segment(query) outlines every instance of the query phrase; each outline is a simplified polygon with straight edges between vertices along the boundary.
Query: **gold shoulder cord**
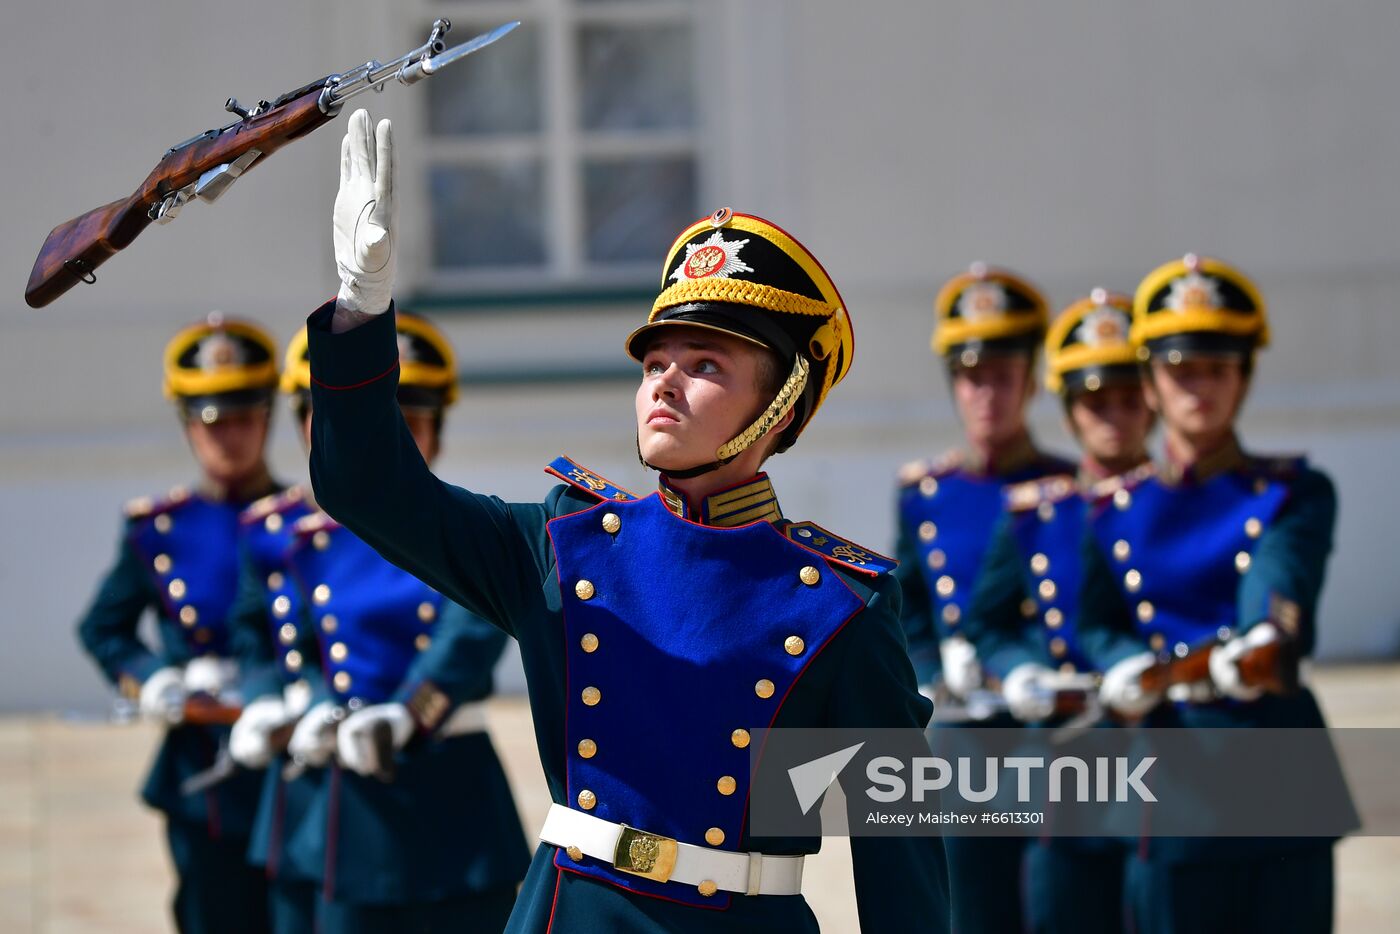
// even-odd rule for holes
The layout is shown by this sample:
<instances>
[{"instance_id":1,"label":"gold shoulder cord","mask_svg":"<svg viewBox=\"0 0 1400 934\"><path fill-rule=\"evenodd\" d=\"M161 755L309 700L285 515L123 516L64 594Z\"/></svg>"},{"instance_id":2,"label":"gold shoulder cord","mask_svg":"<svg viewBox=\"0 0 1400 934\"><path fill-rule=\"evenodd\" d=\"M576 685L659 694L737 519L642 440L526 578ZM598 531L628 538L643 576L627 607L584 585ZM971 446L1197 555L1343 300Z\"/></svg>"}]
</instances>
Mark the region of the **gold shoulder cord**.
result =
<instances>
[{"instance_id":1,"label":"gold shoulder cord","mask_svg":"<svg viewBox=\"0 0 1400 934\"><path fill-rule=\"evenodd\" d=\"M718 449L716 457L719 462L728 462L765 435L792 409L807 383L811 365L799 354L795 358L794 366L787 380L770 405L749 427Z\"/></svg>"}]
</instances>

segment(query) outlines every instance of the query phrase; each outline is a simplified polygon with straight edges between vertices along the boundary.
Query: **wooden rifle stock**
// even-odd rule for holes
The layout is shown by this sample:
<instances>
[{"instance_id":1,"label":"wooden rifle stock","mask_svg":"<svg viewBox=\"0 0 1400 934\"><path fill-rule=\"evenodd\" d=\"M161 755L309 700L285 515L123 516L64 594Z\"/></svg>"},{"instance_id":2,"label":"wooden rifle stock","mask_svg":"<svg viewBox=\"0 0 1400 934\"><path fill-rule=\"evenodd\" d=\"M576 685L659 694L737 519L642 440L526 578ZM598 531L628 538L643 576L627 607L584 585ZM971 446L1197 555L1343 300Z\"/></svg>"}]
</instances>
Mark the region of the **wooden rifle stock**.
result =
<instances>
[{"instance_id":1,"label":"wooden rifle stock","mask_svg":"<svg viewBox=\"0 0 1400 934\"><path fill-rule=\"evenodd\" d=\"M1252 647L1238 658L1236 663L1244 686L1263 689L1266 693L1285 695L1297 692L1299 685L1299 656L1295 639L1282 635L1273 641ZM1163 693L1172 685L1210 681L1209 661L1211 652L1223 643L1216 638L1189 650L1185 655L1166 657L1140 675L1140 685L1145 693Z\"/></svg>"}]
</instances>

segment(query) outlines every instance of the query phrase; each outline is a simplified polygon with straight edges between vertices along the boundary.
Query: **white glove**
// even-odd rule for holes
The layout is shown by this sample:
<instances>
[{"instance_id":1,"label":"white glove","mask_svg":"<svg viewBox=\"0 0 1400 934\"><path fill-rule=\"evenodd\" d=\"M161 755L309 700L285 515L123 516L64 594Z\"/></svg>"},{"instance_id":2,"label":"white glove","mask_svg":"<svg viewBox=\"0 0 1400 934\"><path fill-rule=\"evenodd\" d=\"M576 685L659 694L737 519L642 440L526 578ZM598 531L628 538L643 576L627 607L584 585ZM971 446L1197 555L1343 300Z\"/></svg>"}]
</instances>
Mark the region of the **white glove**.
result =
<instances>
[{"instance_id":1,"label":"white glove","mask_svg":"<svg viewBox=\"0 0 1400 934\"><path fill-rule=\"evenodd\" d=\"M214 656L200 656L189 661L185 667L183 682L185 690L188 694L202 693L216 696L224 692L237 681L238 671L236 662Z\"/></svg>"},{"instance_id":2,"label":"white glove","mask_svg":"<svg viewBox=\"0 0 1400 934\"><path fill-rule=\"evenodd\" d=\"M950 692L959 697L964 696L982 684L982 671L976 655L976 648L963 636L952 636L940 642L940 653L942 665L942 677Z\"/></svg>"},{"instance_id":3,"label":"white glove","mask_svg":"<svg viewBox=\"0 0 1400 934\"><path fill-rule=\"evenodd\" d=\"M1156 656L1150 651L1126 658L1115 664L1105 672L1100 689L1100 699L1105 705L1126 716L1135 719L1144 715L1161 701L1161 692L1145 692L1139 682L1140 675L1156 663Z\"/></svg>"},{"instance_id":4,"label":"white glove","mask_svg":"<svg viewBox=\"0 0 1400 934\"><path fill-rule=\"evenodd\" d=\"M330 760L336 748L336 725L340 719L338 705L333 701L327 700L314 705L297 723L288 744L288 753L296 761L311 767L324 767Z\"/></svg>"},{"instance_id":5,"label":"white glove","mask_svg":"<svg viewBox=\"0 0 1400 934\"><path fill-rule=\"evenodd\" d=\"M1272 623L1263 622L1256 625L1243 635L1231 639L1223 645L1214 648L1209 657L1209 667L1211 679L1216 689L1224 696L1243 701L1257 700L1264 692L1263 688L1246 686L1242 683L1238 663L1241 656L1254 648L1277 641L1280 637L1279 631Z\"/></svg>"},{"instance_id":6,"label":"white glove","mask_svg":"<svg viewBox=\"0 0 1400 934\"><path fill-rule=\"evenodd\" d=\"M230 755L241 767L252 769L265 768L271 761L273 753L270 741L272 732L292 721L294 717L280 697L273 696L259 699L245 706L242 713L232 727L228 747Z\"/></svg>"},{"instance_id":7,"label":"white glove","mask_svg":"<svg viewBox=\"0 0 1400 934\"><path fill-rule=\"evenodd\" d=\"M340 185L333 212L333 242L337 268L342 283L338 295L338 305L349 310L372 315L381 314L389 308L395 269L393 225L393 152L390 120L384 119L374 128L367 110L359 109L351 115L341 149Z\"/></svg>"},{"instance_id":8,"label":"white glove","mask_svg":"<svg viewBox=\"0 0 1400 934\"><path fill-rule=\"evenodd\" d=\"M139 708L142 715L162 720L171 723L177 723L182 717L182 710L186 696L183 671L177 667L166 667L158 670L148 677L142 685L139 697Z\"/></svg>"},{"instance_id":9,"label":"white glove","mask_svg":"<svg viewBox=\"0 0 1400 934\"><path fill-rule=\"evenodd\" d=\"M1023 722L1034 722L1047 719L1054 713L1055 701L1050 688L1044 683L1045 679L1054 677L1055 671L1045 666L1033 662L1022 664L1011 670L1002 681L1002 692L1012 716Z\"/></svg>"},{"instance_id":10,"label":"white glove","mask_svg":"<svg viewBox=\"0 0 1400 934\"><path fill-rule=\"evenodd\" d=\"M415 723L406 706L397 702L364 707L348 716L337 734L337 753L339 760L344 767L367 777L380 772L387 763L381 762L377 754L372 736L375 725L381 722L389 723L395 751L402 748L413 735Z\"/></svg>"}]
</instances>

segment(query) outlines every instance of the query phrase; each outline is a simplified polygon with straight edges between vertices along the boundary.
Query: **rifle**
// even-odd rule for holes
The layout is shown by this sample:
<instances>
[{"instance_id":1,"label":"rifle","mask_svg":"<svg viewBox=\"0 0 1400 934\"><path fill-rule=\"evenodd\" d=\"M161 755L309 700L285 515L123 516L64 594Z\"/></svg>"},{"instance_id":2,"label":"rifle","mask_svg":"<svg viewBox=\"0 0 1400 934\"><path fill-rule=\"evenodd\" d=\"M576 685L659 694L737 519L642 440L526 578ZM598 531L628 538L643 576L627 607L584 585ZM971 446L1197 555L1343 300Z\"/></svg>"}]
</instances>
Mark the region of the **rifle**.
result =
<instances>
[{"instance_id":1,"label":"rifle","mask_svg":"<svg viewBox=\"0 0 1400 934\"><path fill-rule=\"evenodd\" d=\"M379 92L389 79L410 86L505 35L520 23L510 22L448 50L443 38L452 26L447 19L437 19L425 44L387 63L371 60L342 74L332 74L247 109L228 97L224 109L239 116L238 121L203 132L168 149L135 193L64 222L52 230L38 254L24 293L27 305L40 309L80 282L95 283L95 269L134 241L151 223L165 224L175 219L189 200L215 201L252 166L290 142L303 137L337 116L345 100L372 89Z\"/></svg>"},{"instance_id":2,"label":"rifle","mask_svg":"<svg viewBox=\"0 0 1400 934\"><path fill-rule=\"evenodd\" d=\"M1097 691L1099 676L1095 674L1059 674L1046 685L1042 692L1054 707L1049 719L1078 719L1087 715L1098 716ZM1004 696L998 691L979 689L969 692L961 704L941 685L935 693L935 708L933 723L976 723L988 721L998 714L1008 712L1010 708Z\"/></svg>"},{"instance_id":3,"label":"rifle","mask_svg":"<svg viewBox=\"0 0 1400 934\"><path fill-rule=\"evenodd\" d=\"M1238 658L1237 663L1243 685L1262 689L1267 693L1285 695L1294 693L1299 689L1300 659L1296 641L1282 633L1278 639L1251 648ZM1212 638L1195 647L1166 654L1140 676L1140 686L1145 693L1163 693L1172 685L1210 681L1209 658L1212 651L1224 642L1218 638Z\"/></svg>"}]
</instances>

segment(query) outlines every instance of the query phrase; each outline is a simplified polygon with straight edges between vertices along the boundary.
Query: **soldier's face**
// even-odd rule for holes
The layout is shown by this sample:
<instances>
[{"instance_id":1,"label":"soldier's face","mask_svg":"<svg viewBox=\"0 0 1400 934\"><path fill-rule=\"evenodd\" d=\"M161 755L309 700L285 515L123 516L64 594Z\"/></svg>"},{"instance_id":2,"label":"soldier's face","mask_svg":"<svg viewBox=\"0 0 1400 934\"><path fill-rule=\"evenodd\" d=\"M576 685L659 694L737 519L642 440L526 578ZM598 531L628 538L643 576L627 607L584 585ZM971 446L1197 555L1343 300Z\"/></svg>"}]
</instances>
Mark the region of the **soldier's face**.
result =
<instances>
[{"instance_id":1,"label":"soldier's face","mask_svg":"<svg viewBox=\"0 0 1400 934\"><path fill-rule=\"evenodd\" d=\"M1140 385L1110 384L1096 391L1077 393L1068 405L1071 430L1089 456L1106 465L1142 457L1153 418Z\"/></svg>"},{"instance_id":2,"label":"soldier's face","mask_svg":"<svg viewBox=\"0 0 1400 934\"><path fill-rule=\"evenodd\" d=\"M643 360L642 379L636 395L636 413L639 445L643 459L659 469L682 470L714 461L717 449L747 427L772 400L763 398L759 382L765 351L739 339L704 329L677 326L665 328L648 348Z\"/></svg>"},{"instance_id":3,"label":"soldier's face","mask_svg":"<svg viewBox=\"0 0 1400 934\"><path fill-rule=\"evenodd\" d=\"M1146 384L1147 402L1160 415L1168 429L1190 437L1210 438L1230 431L1247 387L1242 364L1238 358L1226 356L1189 356L1174 364L1155 358L1150 367L1151 380Z\"/></svg>"},{"instance_id":4,"label":"soldier's face","mask_svg":"<svg viewBox=\"0 0 1400 934\"><path fill-rule=\"evenodd\" d=\"M269 423L270 409L261 407L222 415L213 424L206 424L198 417L186 420L186 431L192 451L203 472L218 484L234 486L252 477L262 469L264 447Z\"/></svg>"},{"instance_id":5,"label":"soldier's face","mask_svg":"<svg viewBox=\"0 0 1400 934\"><path fill-rule=\"evenodd\" d=\"M1024 430L1024 411L1031 394L1031 365L1028 355L986 355L973 367L958 367L953 374L952 386L955 403L969 441L975 445L987 447L1011 441Z\"/></svg>"}]
</instances>

